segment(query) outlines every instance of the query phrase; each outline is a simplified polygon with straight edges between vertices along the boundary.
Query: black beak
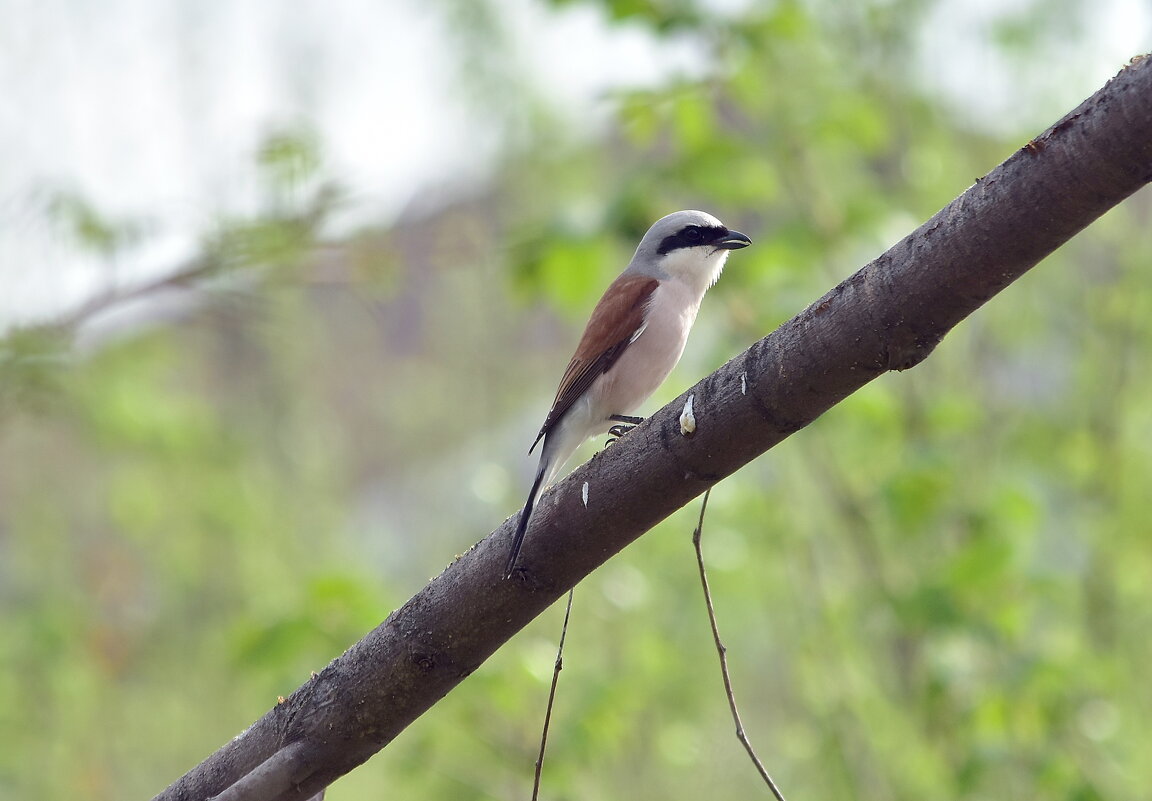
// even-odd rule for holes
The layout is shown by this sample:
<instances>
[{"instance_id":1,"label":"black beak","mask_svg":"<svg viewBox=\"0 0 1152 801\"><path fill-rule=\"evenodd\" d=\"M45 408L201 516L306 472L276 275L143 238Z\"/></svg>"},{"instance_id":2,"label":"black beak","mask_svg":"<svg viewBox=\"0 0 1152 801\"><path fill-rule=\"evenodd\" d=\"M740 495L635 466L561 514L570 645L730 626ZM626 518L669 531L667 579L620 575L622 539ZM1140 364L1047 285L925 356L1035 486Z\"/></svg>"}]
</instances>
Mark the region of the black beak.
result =
<instances>
[{"instance_id":1,"label":"black beak","mask_svg":"<svg viewBox=\"0 0 1152 801\"><path fill-rule=\"evenodd\" d=\"M737 231L731 231L715 242L715 247L722 249L733 250L746 247L751 244L750 238L744 234Z\"/></svg>"}]
</instances>

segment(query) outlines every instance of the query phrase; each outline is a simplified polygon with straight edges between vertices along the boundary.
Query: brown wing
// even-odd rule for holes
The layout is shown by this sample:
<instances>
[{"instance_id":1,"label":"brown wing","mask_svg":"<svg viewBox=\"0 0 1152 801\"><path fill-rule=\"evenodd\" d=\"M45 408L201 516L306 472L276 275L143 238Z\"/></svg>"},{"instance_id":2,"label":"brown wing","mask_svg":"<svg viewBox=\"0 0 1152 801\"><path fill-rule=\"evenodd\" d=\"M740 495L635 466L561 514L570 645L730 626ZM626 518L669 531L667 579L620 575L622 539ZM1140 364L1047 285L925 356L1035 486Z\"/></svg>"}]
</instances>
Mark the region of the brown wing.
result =
<instances>
[{"instance_id":1,"label":"brown wing","mask_svg":"<svg viewBox=\"0 0 1152 801\"><path fill-rule=\"evenodd\" d=\"M576 351L562 378L552 407L529 453L589 387L596 378L609 370L627 348L643 330L648 302L659 283L655 278L643 276L620 276L608 288L593 311Z\"/></svg>"}]
</instances>

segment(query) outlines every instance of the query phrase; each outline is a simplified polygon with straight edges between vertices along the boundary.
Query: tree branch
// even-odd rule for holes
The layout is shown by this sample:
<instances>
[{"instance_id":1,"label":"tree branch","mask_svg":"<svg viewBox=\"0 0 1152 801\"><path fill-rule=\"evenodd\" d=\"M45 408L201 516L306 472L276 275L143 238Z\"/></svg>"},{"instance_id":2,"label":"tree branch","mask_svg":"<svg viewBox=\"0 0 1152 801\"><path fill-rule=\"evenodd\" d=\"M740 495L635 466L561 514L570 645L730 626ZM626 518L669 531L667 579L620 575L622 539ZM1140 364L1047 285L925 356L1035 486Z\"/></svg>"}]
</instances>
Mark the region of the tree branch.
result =
<instances>
[{"instance_id":1,"label":"tree branch","mask_svg":"<svg viewBox=\"0 0 1152 801\"><path fill-rule=\"evenodd\" d=\"M286 781L259 774L266 794L242 793L242 797L268 799L307 798L370 757L483 663L489 655L592 570L677 509L811 421L858 388L887 371L908 369L923 360L951 328L1106 211L1152 179L1152 59L1137 59L1097 93L986 176L921 227L774 332L725 365L540 498L515 579L500 580L514 521L508 521L461 557L373 631L244 732L158 796L169 801L203 799L220 794L262 765L284 765ZM695 433L683 435L677 417L689 393L694 395ZM290 749L290 757L267 762L282 749Z\"/></svg>"}]
</instances>

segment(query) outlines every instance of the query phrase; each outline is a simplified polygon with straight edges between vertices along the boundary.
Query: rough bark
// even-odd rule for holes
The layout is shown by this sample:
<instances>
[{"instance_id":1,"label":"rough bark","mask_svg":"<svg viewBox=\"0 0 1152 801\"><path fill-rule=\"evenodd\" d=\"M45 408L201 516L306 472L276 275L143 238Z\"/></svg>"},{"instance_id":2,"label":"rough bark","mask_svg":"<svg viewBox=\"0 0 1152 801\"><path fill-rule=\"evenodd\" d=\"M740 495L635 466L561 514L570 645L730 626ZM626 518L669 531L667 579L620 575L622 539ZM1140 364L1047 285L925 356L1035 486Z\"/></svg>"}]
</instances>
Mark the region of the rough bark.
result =
<instances>
[{"instance_id":1,"label":"rough bark","mask_svg":"<svg viewBox=\"0 0 1152 801\"><path fill-rule=\"evenodd\" d=\"M1135 60L1102 89L995 169L910 235L775 331L713 373L541 498L514 578L500 580L514 521L506 521L350 649L250 727L157 797L171 801L212 798L306 799L374 754L484 662L495 650L587 574L661 520L879 375L919 364L951 328L1102 214L1152 179L1152 59ZM678 416L691 395L696 424L693 436L683 435Z\"/></svg>"}]
</instances>

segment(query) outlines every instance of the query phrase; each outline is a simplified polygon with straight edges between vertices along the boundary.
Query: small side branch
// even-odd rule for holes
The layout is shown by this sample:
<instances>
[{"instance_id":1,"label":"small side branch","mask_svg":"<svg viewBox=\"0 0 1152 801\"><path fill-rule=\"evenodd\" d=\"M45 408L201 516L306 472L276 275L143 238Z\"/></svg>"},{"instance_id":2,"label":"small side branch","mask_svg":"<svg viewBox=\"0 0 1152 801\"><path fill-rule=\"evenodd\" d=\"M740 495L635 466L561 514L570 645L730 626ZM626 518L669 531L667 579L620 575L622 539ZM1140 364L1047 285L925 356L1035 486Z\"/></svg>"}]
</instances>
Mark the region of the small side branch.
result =
<instances>
[{"instance_id":1,"label":"small side branch","mask_svg":"<svg viewBox=\"0 0 1152 801\"><path fill-rule=\"evenodd\" d=\"M559 674L563 667L563 651L569 619L573 601L574 588L569 590L557 655L547 703L538 757L535 763L535 770L533 790L531 797L532 801L537 801L541 782L541 776L551 716L558 683Z\"/></svg>"},{"instance_id":2,"label":"small side branch","mask_svg":"<svg viewBox=\"0 0 1152 801\"><path fill-rule=\"evenodd\" d=\"M297 785L299 781L310 773L307 758L308 751L306 741L298 741L279 750L262 764L209 801L262 801L277 798L290 791ZM312 797L309 801L319 801L324 795L322 790L318 795Z\"/></svg>"},{"instance_id":3,"label":"small side branch","mask_svg":"<svg viewBox=\"0 0 1152 801\"><path fill-rule=\"evenodd\" d=\"M784 797L757 755L745 732L735 698L727 662L726 649L719 634L717 621L702 553L701 538L704 518L710 493L710 489L704 493L698 524L692 538L709 620L720 664L725 691L732 717L736 727L736 736L743 746L760 775L778 801L785 801Z\"/></svg>"}]
</instances>

